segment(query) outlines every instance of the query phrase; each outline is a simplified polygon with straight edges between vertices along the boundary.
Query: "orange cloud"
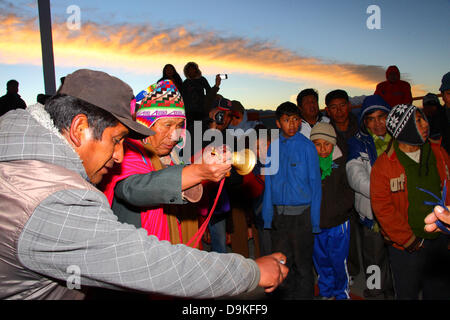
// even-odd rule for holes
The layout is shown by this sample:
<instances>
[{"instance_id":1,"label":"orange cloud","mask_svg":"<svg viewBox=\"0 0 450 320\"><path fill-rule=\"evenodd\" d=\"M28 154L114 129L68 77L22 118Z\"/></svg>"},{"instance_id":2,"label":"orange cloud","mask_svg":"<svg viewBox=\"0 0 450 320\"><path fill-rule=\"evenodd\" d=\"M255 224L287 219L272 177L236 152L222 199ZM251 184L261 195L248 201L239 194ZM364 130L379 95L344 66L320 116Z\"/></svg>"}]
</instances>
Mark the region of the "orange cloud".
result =
<instances>
[{"instance_id":1,"label":"orange cloud","mask_svg":"<svg viewBox=\"0 0 450 320\"><path fill-rule=\"evenodd\" d=\"M71 31L64 22L53 22L53 40L55 60L56 65L66 67L111 67L120 68L138 74L153 71L160 72L162 65L169 61L174 64L184 65L188 61L196 61L206 69L228 70L230 72L252 74L271 77L291 81L307 80L320 82L326 84L372 90L379 81L384 79L384 69L378 66L374 66L329 62L313 57L304 57L294 52L278 47L271 43L254 41L242 38L223 38L212 32L192 32L183 27L158 30L149 25L110 25L106 26L91 22L84 22L78 31ZM37 18L28 19L12 14L0 14L0 64L24 64L41 65L40 35L38 28Z\"/></svg>"}]
</instances>

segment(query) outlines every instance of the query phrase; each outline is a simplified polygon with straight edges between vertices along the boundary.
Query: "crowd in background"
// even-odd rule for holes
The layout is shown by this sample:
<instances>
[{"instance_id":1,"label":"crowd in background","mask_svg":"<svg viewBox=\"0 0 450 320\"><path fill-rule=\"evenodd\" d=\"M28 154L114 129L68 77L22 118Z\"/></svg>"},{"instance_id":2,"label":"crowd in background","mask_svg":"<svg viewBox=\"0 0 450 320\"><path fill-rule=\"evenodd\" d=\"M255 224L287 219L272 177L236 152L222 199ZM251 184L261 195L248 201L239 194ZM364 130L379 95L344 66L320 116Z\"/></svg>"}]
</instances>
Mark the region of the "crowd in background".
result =
<instances>
[{"instance_id":1,"label":"crowd in background","mask_svg":"<svg viewBox=\"0 0 450 320\"><path fill-rule=\"evenodd\" d=\"M99 185L119 221L133 225L173 244L183 243L200 249L222 253L233 252L253 259L276 252L285 254L289 273L285 281L269 297L276 299L350 299L351 280L363 271L369 284L371 265L379 268L380 281L364 290L364 298L399 299L450 299L450 247L448 234L425 231L425 218L434 208L426 203L434 200L424 189L449 203L450 195L441 193L450 178L450 72L444 75L439 89L444 105L436 94L429 93L423 97L421 107L414 106L410 84L400 79L400 70L394 65L386 70L386 80L377 85L372 95L366 96L359 111L353 110L347 92L342 89L332 90L325 95L325 111L319 109L319 94L315 89L305 88L299 92L296 102L283 102L275 109L276 126L279 130L279 171L273 175L264 175L264 153L269 158L272 151L271 138L260 140L260 129L270 129L258 121L249 120L247 111L240 101L229 99L220 95L221 75L216 75L212 87L195 62L188 62L184 68L184 82L172 64L164 65L162 77L136 97L134 119L157 133L142 141L127 138L124 144L124 159ZM187 130L191 139L196 139L195 121L202 123L202 137L207 128L232 136L230 141L246 140L246 131L256 129L258 162L252 172L242 176L233 169L222 185L218 182L195 181L182 187L184 199L173 202L190 202L185 205L162 205L153 199L147 201L138 186L162 183L156 175L145 176L146 173L185 164L178 156L185 146ZM12 109L27 107L18 94L18 81L12 80L7 83L7 94L0 98L0 116ZM220 148L209 141L204 141L200 147L190 143L192 159L207 148ZM206 220L208 227L202 234L202 241L188 242L201 231ZM160 103L168 95L175 96L169 106ZM38 95L38 103L45 104L48 96ZM209 221L208 214L213 204L216 208ZM243 129L238 135L226 129Z\"/></svg>"}]
</instances>

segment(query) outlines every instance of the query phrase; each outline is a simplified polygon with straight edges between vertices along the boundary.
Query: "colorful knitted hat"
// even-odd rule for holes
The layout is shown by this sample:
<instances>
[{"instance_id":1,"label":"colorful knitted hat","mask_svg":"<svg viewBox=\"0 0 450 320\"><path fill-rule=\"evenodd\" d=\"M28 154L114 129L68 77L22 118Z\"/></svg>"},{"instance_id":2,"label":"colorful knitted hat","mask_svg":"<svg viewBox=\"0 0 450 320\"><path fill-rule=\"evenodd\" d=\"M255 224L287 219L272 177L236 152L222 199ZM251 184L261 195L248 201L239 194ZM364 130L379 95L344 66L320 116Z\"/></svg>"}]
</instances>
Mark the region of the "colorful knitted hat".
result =
<instances>
[{"instance_id":1,"label":"colorful knitted hat","mask_svg":"<svg viewBox=\"0 0 450 320\"><path fill-rule=\"evenodd\" d=\"M162 118L181 118L186 119L184 103L180 93L173 82L170 80L163 80L150 86L145 90L144 90L137 95L136 100L141 102L139 106L136 106L136 122L144 125L150 129L156 121ZM185 127L181 136L185 141Z\"/></svg>"},{"instance_id":2,"label":"colorful knitted hat","mask_svg":"<svg viewBox=\"0 0 450 320\"><path fill-rule=\"evenodd\" d=\"M422 137L417 128L415 116L416 112L421 112L424 119L428 119L426 117L420 109L412 105L398 105L393 108L388 115L386 121L386 126L387 130L391 135L395 139L400 142L411 145L421 145L425 143Z\"/></svg>"}]
</instances>

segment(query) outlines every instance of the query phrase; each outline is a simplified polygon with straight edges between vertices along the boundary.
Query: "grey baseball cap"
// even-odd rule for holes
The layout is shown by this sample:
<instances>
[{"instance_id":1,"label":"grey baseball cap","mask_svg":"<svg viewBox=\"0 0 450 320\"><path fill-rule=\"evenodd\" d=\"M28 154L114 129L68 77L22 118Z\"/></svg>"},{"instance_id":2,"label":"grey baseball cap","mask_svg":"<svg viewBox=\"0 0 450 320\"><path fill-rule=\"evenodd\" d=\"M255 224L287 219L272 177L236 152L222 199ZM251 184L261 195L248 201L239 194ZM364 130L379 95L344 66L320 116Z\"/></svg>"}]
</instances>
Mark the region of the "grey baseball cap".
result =
<instances>
[{"instance_id":1,"label":"grey baseball cap","mask_svg":"<svg viewBox=\"0 0 450 320\"><path fill-rule=\"evenodd\" d=\"M63 85L58 89L58 93L72 96L83 100L112 114L118 120L130 130L129 137L136 139L140 139L155 134L154 131L134 121L130 109L130 105L134 97L133 91L131 87L123 81L104 72L86 69L80 69L66 76Z\"/></svg>"}]
</instances>

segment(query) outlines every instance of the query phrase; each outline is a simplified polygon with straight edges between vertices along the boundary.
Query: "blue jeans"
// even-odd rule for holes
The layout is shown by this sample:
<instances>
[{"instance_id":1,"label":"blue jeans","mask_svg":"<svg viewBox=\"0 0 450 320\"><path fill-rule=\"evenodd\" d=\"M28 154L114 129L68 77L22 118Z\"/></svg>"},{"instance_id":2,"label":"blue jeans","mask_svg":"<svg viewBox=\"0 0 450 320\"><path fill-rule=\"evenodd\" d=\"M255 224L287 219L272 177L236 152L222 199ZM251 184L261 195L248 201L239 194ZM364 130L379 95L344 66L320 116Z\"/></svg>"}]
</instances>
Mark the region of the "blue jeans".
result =
<instances>
[{"instance_id":1,"label":"blue jeans","mask_svg":"<svg viewBox=\"0 0 450 320\"><path fill-rule=\"evenodd\" d=\"M211 242L211 251L222 253L227 253L226 240L226 215L229 213L223 213L219 214L213 214L209 223L208 226L210 232Z\"/></svg>"}]
</instances>

